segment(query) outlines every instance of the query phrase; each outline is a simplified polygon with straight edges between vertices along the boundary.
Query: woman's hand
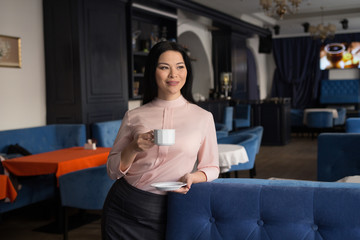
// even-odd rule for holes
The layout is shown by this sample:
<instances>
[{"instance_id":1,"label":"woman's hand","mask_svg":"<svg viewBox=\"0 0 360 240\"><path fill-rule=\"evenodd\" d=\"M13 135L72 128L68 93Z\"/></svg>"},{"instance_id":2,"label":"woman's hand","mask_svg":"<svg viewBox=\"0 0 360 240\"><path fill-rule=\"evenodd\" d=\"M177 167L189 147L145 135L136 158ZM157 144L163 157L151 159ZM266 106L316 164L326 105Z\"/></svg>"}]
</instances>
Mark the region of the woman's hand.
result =
<instances>
[{"instance_id":1,"label":"woman's hand","mask_svg":"<svg viewBox=\"0 0 360 240\"><path fill-rule=\"evenodd\" d=\"M204 172L200 171L199 171L192 173L188 173L179 179L179 181L186 183L187 185L176 190L174 192L185 194L190 190L191 186L193 183L206 182L207 180L207 178Z\"/></svg>"},{"instance_id":2,"label":"woman's hand","mask_svg":"<svg viewBox=\"0 0 360 240\"><path fill-rule=\"evenodd\" d=\"M125 171L133 162L139 152L147 151L149 149L154 146L154 134L152 129L151 131L137 135L133 141L126 147L124 149L121 153L121 159L119 167L120 171Z\"/></svg>"},{"instance_id":3,"label":"woman's hand","mask_svg":"<svg viewBox=\"0 0 360 240\"><path fill-rule=\"evenodd\" d=\"M193 182L193 178L192 174L188 173L186 174L178 180L185 183L187 184L187 185L176 190L173 191L175 192L185 194L189 191Z\"/></svg>"},{"instance_id":4,"label":"woman's hand","mask_svg":"<svg viewBox=\"0 0 360 240\"><path fill-rule=\"evenodd\" d=\"M137 135L137 137L133 140L131 144L136 152L142 152L147 150L154 146L154 133L152 129L151 131Z\"/></svg>"}]
</instances>

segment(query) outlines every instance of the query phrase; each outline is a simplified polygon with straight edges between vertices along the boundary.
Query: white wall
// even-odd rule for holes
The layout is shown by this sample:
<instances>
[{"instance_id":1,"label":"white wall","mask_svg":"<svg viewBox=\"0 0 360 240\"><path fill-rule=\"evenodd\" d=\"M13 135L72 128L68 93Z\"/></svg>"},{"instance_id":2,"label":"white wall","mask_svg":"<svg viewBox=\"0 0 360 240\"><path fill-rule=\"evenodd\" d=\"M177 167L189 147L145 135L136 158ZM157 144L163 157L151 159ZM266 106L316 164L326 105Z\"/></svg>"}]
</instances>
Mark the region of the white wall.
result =
<instances>
[{"instance_id":1,"label":"white wall","mask_svg":"<svg viewBox=\"0 0 360 240\"><path fill-rule=\"evenodd\" d=\"M355 79L359 79L360 77L360 71L357 69L331 69L333 70L329 70L329 79L334 80L340 80Z\"/></svg>"},{"instance_id":2,"label":"white wall","mask_svg":"<svg viewBox=\"0 0 360 240\"><path fill-rule=\"evenodd\" d=\"M22 68L14 68L0 67L0 130L46 125L46 119L45 75L44 58L43 23L42 4L42 0L0 0L0 35L7 35L21 38L21 42Z\"/></svg>"},{"instance_id":3,"label":"white wall","mask_svg":"<svg viewBox=\"0 0 360 240\"><path fill-rule=\"evenodd\" d=\"M259 46L259 38L257 35L252 38L247 39L247 45L249 49L253 52L255 59L257 67L257 71L258 83L260 94L260 98L261 100L266 98L269 97L271 90L273 75L275 69L275 65L272 54L268 54L260 53L258 52Z\"/></svg>"},{"instance_id":4,"label":"white wall","mask_svg":"<svg viewBox=\"0 0 360 240\"><path fill-rule=\"evenodd\" d=\"M193 94L199 93L207 99L209 94L209 89L214 87L214 80L212 62L212 57L211 53L212 49L212 36L211 31L207 28L212 25L211 21L209 19L199 16L195 16L195 15L178 10L178 30L177 28L178 36L178 42L188 47L191 53L191 57L196 58L197 61L192 62L193 70L194 81L193 86ZM193 97L196 98L196 95Z\"/></svg>"}]
</instances>

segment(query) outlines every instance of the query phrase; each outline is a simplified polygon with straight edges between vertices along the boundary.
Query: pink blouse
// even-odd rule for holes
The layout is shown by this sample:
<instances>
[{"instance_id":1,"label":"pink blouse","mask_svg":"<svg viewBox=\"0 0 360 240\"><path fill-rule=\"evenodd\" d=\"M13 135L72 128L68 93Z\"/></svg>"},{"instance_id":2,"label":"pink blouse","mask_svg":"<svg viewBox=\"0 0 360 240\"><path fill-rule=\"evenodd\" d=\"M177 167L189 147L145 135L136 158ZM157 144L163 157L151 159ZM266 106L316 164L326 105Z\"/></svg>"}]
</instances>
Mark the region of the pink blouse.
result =
<instances>
[{"instance_id":1,"label":"pink blouse","mask_svg":"<svg viewBox=\"0 0 360 240\"><path fill-rule=\"evenodd\" d=\"M160 194L166 194L155 189L151 184L156 182L177 181L187 173L193 172L196 169L205 173L208 181L212 181L218 177L219 173L218 151L216 133L213 117L211 113L194 104L189 103L182 95L178 99L171 101L156 99L151 102L140 107L127 112L123 118L122 123L107 161L107 168L109 176L113 179L124 177L128 183L142 190ZM175 129L175 144L171 146L159 146L155 145L147 151L139 153L132 164L127 170L123 172L119 170L119 166L121 159L121 152L133 139L138 134L147 132L153 129Z\"/></svg>"}]
</instances>

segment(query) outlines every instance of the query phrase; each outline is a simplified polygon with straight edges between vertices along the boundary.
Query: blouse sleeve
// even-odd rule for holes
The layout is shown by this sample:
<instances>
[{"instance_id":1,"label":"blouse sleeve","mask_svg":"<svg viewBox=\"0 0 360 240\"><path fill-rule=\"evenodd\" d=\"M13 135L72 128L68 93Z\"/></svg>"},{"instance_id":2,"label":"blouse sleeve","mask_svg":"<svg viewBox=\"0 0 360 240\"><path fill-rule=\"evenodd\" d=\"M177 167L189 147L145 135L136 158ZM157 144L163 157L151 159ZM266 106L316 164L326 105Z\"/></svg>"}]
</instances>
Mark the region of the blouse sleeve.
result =
<instances>
[{"instance_id":1,"label":"blouse sleeve","mask_svg":"<svg viewBox=\"0 0 360 240\"><path fill-rule=\"evenodd\" d=\"M121 153L122 151L132 140L131 128L129 123L129 119L128 112L127 112L124 117L122 121L122 123L118 132L112 148L109 154L107 162L107 170L108 174L111 179L117 179L123 177L127 172L131 166L126 170L125 171L121 171L119 167L121 159Z\"/></svg>"},{"instance_id":2,"label":"blouse sleeve","mask_svg":"<svg viewBox=\"0 0 360 240\"><path fill-rule=\"evenodd\" d=\"M208 120L206 126L207 126L204 130L204 139L198 153L198 170L204 172L207 178L207 181L212 181L219 177L219 159L217 141L216 135L215 124L212 116L209 112Z\"/></svg>"}]
</instances>

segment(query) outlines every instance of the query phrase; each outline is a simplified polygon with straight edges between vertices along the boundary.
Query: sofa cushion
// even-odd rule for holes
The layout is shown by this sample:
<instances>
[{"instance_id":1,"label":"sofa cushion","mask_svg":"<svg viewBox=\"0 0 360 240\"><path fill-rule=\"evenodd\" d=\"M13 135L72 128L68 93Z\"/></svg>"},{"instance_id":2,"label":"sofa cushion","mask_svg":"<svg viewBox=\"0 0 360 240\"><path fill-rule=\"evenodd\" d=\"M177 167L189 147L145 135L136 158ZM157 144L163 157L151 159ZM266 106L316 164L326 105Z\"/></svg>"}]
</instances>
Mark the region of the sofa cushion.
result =
<instances>
[{"instance_id":1,"label":"sofa cushion","mask_svg":"<svg viewBox=\"0 0 360 240\"><path fill-rule=\"evenodd\" d=\"M33 154L51 151L74 146L79 146L83 145L86 141L85 124L55 124L53 125L49 125L38 127L26 128L2 131L0 131L0 152L7 152L8 147L13 144L18 144Z\"/></svg>"},{"instance_id":2,"label":"sofa cushion","mask_svg":"<svg viewBox=\"0 0 360 240\"><path fill-rule=\"evenodd\" d=\"M174 193L169 193L167 229L167 239L177 240L182 239L214 240L251 239L255 240L266 239L284 239L299 240L305 239L309 240L322 239L334 240L341 239L360 239L360 220L357 209L360 198L360 187L355 184L348 188L340 187L344 184L333 183L333 187L311 186L296 186L235 183L213 183L195 183L186 195Z\"/></svg>"}]
</instances>

